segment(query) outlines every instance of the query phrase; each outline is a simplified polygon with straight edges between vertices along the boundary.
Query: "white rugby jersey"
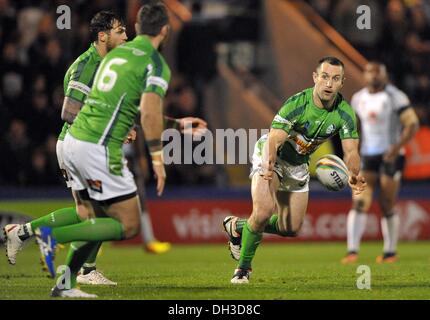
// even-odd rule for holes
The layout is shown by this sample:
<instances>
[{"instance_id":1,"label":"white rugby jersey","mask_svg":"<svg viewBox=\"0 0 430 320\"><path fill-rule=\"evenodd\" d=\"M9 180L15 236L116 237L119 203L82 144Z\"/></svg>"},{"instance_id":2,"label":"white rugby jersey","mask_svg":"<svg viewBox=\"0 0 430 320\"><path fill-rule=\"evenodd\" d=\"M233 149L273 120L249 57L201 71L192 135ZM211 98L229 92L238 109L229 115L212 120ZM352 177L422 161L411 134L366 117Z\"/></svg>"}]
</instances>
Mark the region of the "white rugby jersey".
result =
<instances>
[{"instance_id":1,"label":"white rugby jersey","mask_svg":"<svg viewBox=\"0 0 430 320\"><path fill-rule=\"evenodd\" d=\"M395 143L399 140L401 132L401 125L399 115L403 109L410 106L410 102L406 94L391 84L387 84L384 90L376 93L370 93L368 89L364 88L354 94L352 98L351 104L354 110L360 119L361 123L361 132L360 136L361 142L361 154L367 156L382 154L388 149L391 144Z\"/></svg>"}]
</instances>

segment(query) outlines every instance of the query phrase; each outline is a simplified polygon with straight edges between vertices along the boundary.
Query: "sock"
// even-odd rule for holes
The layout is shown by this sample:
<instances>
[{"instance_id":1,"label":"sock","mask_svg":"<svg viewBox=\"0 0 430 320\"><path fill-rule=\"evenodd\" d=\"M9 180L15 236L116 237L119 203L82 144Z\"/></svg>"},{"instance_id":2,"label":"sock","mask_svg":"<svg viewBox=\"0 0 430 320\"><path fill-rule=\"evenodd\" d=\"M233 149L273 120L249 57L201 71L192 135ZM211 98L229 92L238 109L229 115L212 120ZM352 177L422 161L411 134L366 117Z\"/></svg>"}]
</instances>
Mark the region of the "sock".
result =
<instances>
[{"instance_id":1,"label":"sock","mask_svg":"<svg viewBox=\"0 0 430 320\"><path fill-rule=\"evenodd\" d=\"M243 218L238 218L236 221L235 229L234 231L238 233L240 235L242 234L243 228L246 223L247 223L247 219Z\"/></svg>"},{"instance_id":2,"label":"sock","mask_svg":"<svg viewBox=\"0 0 430 320\"><path fill-rule=\"evenodd\" d=\"M94 218L96 219L91 219L75 224L57 228L53 228L52 233L53 237L57 240L58 243L66 243L74 241L105 241L120 240L124 239L123 228L122 224L118 221L112 218Z\"/></svg>"},{"instance_id":3,"label":"sock","mask_svg":"<svg viewBox=\"0 0 430 320\"><path fill-rule=\"evenodd\" d=\"M55 211L49 214L34 220L30 222L32 234L34 230L40 227L52 227L52 228L65 226L79 223L81 220L77 212L75 207L71 207L67 208L63 208Z\"/></svg>"},{"instance_id":4,"label":"sock","mask_svg":"<svg viewBox=\"0 0 430 320\"><path fill-rule=\"evenodd\" d=\"M97 245L95 245L93 249L90 253L87 259L83 265L81 272L85 275L96 269L96 261L97 255L102 244L102 242L98 242Z\"/></svg>"},{"instance_id":5,"label":"sock","mask_svg":"<svg viewBox=\"0 0 430 320\"><path fill-rule=\"evenodd\" d=\"M66 260L65 264L70 268L70 288L66 287L65 289L75 288L77 284L76 280L78 272L90 253L94 250L94 247L99 245L98 242L85 242L73 242L70 247Z\"/></svg>"},{"instance_id":6,"label":"sock","mask_svg":"<svg viewBox=\"0 0 430 320\"><path fill-rule=\"evenodd\" d=\"M347 244L348 252L358 253L360 246L361 238L365 230L367 218L367 214L354 209L349 211L347 219Z\"/></svg>"},{"instance_id":7,"label":"sock","mask_svg":"<svg viewBox=\"0 0 430 320\"><path fill-rule=\"evenodd\" d=\"M251 269L251 262L254 257L256 250L262 239L262 233L254 232L251 230L248 223L246 223L243 229L242 236L242 247L239 262L239 268L244 269Z\"/></svg>"},{"instance_id":8,"label":"sock","mask_svg":"<svg viewBox=\"0 0 430 320\"><path fill-rule=\"evenodd\" d=\"M281 235L280 234L277 226L278 216L277 214L273 214L270 219L264 230L264 233L275 234ZM239 235L242 234L243 229L245 224L247 223L247 219L243 219L239 218L236 222L236 226L235 230Z\"/></svg>"},{"instance_id":9,"label":"sock","mask_svg":"<svg viewBox=\"0 0 430 320\"><path fill-rule=\"evenodd\" d=\"M155 240L154 234L153 233L152 224L149 213L146 210L142 209L140 214L141 228L142 232L141 233L144 244L147 244Z\"/></svg>"},{"instance_id":10,"label":"sock","mask_svg":"<svg viewBox=\"0 0 430 320\"><path fill-rule=\"evenodd\" d=\"M395 253L397 248L398 235L399 231L399 218L397 214L392 215L381 218L381 225L384 242L383 253Z\"/></svg>"}]
</instances>

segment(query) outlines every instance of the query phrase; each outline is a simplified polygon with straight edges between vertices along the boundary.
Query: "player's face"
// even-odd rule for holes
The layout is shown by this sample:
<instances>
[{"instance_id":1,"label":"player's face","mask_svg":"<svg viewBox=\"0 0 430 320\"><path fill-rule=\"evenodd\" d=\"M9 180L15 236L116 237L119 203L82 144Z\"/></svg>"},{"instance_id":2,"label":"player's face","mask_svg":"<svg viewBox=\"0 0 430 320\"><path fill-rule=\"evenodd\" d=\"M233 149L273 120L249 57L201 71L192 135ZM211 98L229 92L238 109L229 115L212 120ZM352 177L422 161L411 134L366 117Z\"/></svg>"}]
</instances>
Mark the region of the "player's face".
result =
<instances>
[{"instance_id":1,"label":"player's face","mask_svg":"<svg viewBox=\"0 0 430 320\"><path fill-rule=\"evenodd\" d=\"M112 28L109 32L107 38L106 47L107 45L107 50L108 52L118 46L124 43L125 43L128 38L126 33L126 29L119 21L115 21Z\"/></svg>"},{"instance_id":2,"label":"player's face","mask_svg":"<svg viewBox=\"0 0 430 320\"><path fill-rule=\"evenodd\" d=\"M386 82L387 78L386 70L385 67L379 64L374 63L370 63L366 65L364 72L364 77L366 85L374 88L378 88L383 86Z\"/></svg>"},{"instance_id":3,"label":"player's face","mask_svg":"<svg viewBox=\"0 0 430 320\"><path fill-rule=\"evenodd\" d=\"M336 94L340 91L343 86L344 80L344 72L342 66L336 66L325 62L316 70L318 71L313 73L313 77L315 85L315 89L321 101L330 101L335 98Z\"/></svg>"}]
</instances>

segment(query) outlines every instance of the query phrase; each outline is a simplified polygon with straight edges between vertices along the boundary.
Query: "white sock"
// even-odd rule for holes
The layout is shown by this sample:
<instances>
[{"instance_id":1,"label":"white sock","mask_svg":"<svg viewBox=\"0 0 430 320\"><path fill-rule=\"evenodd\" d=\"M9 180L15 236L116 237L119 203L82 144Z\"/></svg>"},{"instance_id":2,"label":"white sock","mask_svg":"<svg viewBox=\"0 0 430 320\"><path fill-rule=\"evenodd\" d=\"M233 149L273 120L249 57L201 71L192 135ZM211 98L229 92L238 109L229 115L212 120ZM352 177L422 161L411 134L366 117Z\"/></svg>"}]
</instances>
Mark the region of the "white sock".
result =
<instances>
[{"instance_id":1,"label":"white sock","mask_svg":"<svg viewBox=\"0 0 430 320\"><path fill-rule=\"evenodd\" d=\"M146 244L155 240L155 239L152 226L152 222L148 211L144 210L141 210L140 218L141 224L141 234L144 244Z\"/></svg>"},{"instance_id":2,"label":"white sock","mask_svg":"<svg viewBox=\"0 0 430 320\"><path fill-rule=\"evenodd\" d=\"M347 244L348 252L358 252L360 247L361 238L364 232L366 225L367 217L367 213L360 212L354 209L351 209L348 214L347 221Z\"/></svg>"},{"instance_id":3,"label":"white sock","mask_svg":"<svg viewBox=\"0 0 430 320\"><path fill-rule=\"evenodd\" d=\"M386 217L381 218L381 225L384 242L383 253L395 253L397 248L398 237L399 229L399 218L397 214L393 214L392 216Z\"/></svg>"}]
</instances>

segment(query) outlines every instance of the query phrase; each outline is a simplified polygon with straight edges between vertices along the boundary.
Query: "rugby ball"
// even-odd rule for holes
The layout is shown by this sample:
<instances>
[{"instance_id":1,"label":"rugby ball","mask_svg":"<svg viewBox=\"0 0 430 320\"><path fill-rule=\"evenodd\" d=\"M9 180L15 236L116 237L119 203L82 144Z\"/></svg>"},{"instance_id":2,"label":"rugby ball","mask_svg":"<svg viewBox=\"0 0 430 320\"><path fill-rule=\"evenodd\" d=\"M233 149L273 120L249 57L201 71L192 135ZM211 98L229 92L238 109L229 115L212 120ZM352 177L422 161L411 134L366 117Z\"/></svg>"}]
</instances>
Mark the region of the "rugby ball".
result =
<instances>
[{"instance_id":1,"label":"rugby ball","mask_svg":"<svg viewBox=\"0 0 430 320\"><path fill-rule=\"evenodd\" d=\"M348 170L343 160L336 156L331 154L322 156L316 163L316 174L318 179L322 185L326 188L331 191L339 191L348 185L348 178L349 180Z\"/></svg>"}]
</instances>

